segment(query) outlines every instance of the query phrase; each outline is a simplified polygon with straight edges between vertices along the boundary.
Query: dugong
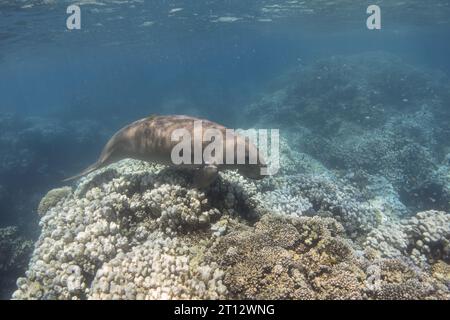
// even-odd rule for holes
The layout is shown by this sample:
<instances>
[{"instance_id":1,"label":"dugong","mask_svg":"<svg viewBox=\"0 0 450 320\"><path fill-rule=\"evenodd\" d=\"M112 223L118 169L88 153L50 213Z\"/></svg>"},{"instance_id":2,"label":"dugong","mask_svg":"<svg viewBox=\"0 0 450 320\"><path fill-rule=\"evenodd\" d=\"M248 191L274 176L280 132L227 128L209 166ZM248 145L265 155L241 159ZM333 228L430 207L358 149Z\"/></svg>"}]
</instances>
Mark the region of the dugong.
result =
<instances>
[{"instance_id":1,"label":"dugong","mask_svg":"<svg viewBox=\"0 0 450 320\"><path fill-rule=\"evenodd\" d=\"M218 176L218 171L228 169L237 169L239 173L248 178L255 179L263 179L261 169L266 167L265 161L257 147L245 137L233 132L231 136L227 134L226 127L208 120L182 115L168 115L166 116L151 116L134 122L126 126L113 135L103 149L97 161L79 174L63 181L74 180L113 163L126 158L141 160L173 167L193 169L194 173L193 179L195 188L204 188L213 183ZM211 141L203 141L203 133L208 129L215 129L223 135L223 163L210 163L202 157L201 163L194 164L192 153L192 162L176 165L172 160L172 150L180 142L172 138L172 133L177 129L185 130L192 138L192 150L194 150L194 136L201 137L202 151ZM245 164L238 164L237 158L238 150L245 150ZM226 161L226 150L234 150L234 156L232 164ZM250 162L248 156L252 153L257 155L256 161ZM194 124L201 120L201 130Z\"/></svg>"}]
</instances>

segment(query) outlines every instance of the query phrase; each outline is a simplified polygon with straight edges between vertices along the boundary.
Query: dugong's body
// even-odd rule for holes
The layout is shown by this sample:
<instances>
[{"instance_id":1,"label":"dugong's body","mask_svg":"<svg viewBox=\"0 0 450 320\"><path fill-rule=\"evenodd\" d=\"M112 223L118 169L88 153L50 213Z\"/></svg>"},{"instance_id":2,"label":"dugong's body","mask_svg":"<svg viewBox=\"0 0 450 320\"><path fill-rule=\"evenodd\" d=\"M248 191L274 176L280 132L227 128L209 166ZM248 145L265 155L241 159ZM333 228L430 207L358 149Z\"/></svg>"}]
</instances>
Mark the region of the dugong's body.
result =
<instances>
[{"instance_id":1,"label":"dugong's body","mask_svg":"<svg viewBox=\"0 0 450 320\"><path fill-rule=\"evenodd\" d=\"M232 139L226 139L226 127L211 121L188 116L176 115L170 116L153 116L134 122L118 131L108 142L102 151L98 161L79 174L66 180L76 179L96 170L123 159L129 158L151 162L169 166L176 166L171 159L172 151L179 141L172 139L172 133L177 129L184 129L192 136L203 137L202 133L209 129L215 129L221 132L224 138L223 153L225 159L227 144L233 143L234 155L234 160L233 164L206 163L203 158L201 164L183 164L179 167L196 169L194 176L194 184L198 187L206 187L217 178L218 170L229 169L237 169L244 176L254 179L262 179L260 168L265 167L265 162L256 146L240 135L233 133ZM238 164L236 157L239 146L245 148L246 164ZM248 160L250 151L255 152L258 156L256 164L250 164ZM199 121L202 125L200 134L194 123ZM211 141L205 141L201 138L202 148L206 147ZM194 150L193 141L191 150Z\"/></svg>"}]
</instances>

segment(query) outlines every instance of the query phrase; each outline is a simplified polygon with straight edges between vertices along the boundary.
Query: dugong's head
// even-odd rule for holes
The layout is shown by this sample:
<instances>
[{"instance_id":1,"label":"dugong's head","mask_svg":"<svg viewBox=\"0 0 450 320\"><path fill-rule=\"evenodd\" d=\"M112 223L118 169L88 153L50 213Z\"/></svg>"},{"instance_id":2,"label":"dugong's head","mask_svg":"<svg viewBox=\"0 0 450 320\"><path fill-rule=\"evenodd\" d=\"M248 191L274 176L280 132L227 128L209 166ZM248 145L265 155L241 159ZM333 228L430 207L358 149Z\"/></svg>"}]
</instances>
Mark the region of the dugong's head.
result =
<instances>
[{"instance_id":1,"label":"dugong's head","mask_svg":"<svg viewBox=\"0 0 450 320\"><path fill-rule=\"evenodd\" d=\"M261 153L255 145L247 139L241 136L236 136L236 156L240 146L237 146L245 144L245 164L236 164L239 173L244 176L251 179L259 180L265 177L263 173L262 169L268 167ZM256 157L256 164L254 161L250 161Z\"/></svg>"},{"instance_id":2,"label":"dugong's head","mask_svg":"<svg viewBox=\"0 0 450 320\"><path fill-rule=\"evenodd\" d=\"M263 179L265 176L262 171L262 169L266 167L265 163L258 160L258 164L250 164L240 165L238 168L238 172L242 175L248 178L258 180Z\"/></svg>"}]
</instances>

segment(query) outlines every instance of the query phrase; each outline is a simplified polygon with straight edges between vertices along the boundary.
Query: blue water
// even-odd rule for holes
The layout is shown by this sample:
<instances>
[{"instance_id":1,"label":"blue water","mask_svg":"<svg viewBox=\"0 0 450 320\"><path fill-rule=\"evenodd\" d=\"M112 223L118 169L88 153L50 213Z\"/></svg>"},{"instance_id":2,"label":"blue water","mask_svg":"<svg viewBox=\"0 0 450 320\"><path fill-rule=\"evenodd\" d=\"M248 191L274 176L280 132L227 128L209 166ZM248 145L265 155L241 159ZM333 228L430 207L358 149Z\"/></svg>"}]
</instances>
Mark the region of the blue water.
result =
<instances>
[{"instance_id":1,"label":"blue water","mask_svg":"<svg viewBox=\"0 0 450 320\"><path fill-rule=\"evenodd\" d=\"M91 1L81 5L82 23L81 30L67 30L65 24L67 16L66 9L72 1L21 1L7 0L0 3L0 118L13 117L14 121L0 121L0 167L0 227L15 225L29 238L35 239L39 233L35 211L40 198L51 188L62 185L61 180L77 172L92 162L109 136L125 124L151 114L185 114L204 117L231 127L253 125L256 119L245 119L242 110L285 82L287 74L304 69L321 59L374 52L388 53L425 72L430 69L450 76L450 4L446 1L374 1L382 7L382 30L370 31L366 28L366 7L373 1L360 1L357 6L350 1L293 1L200 1ZM80 121L89 128L77 134L75 121ZM47 136L42 128L43 122L48 128Z\"/></svg>"},{"instance_id":2,"label":"blue water","mask_svg":"<svg viewBox=\"0 0 450 320\"><path fill-rule=\"evenodd\" d=\"M230 23L213 23L210 16L217 15L244 17L253 13L265 1L246 1L246 5L231 1L229 7L235 10L227 10L227 2L208 2L209 6L172 1L153 1L134 4L135 8L130 8L130 4L82 5L82 30L67 31L65 27L65 5L41 5L26 9L8 8L2 10L0 24L2 30L0 87L2 99L1 109L33 115L49 114L77 108L80 117L102 117L105 121L126 117L122 122L165 108L174 108L174 112L186 111L186 107L207 110L205 115L219 121L232 110L252 101L264 87L285 70L327 56L379 50L400 54L408 60L445 71L449 70L448 52L450 48L448 37L448 25L433 26L432 15L427 26L415 26L413 22L402 26L398 20L384 20L382 31L368 31L365 27L365 11L359 11L347 18L337 17L333 20L333 11L318 15L316 23L307 15L290 16L267 22L259 22L249 18ZM186 8L169 16L168 11L177 7ZM155 22L151 27L140 26L146 21ZM342 10L353 8L344 6Z\"/></svg>"}]
</instances>

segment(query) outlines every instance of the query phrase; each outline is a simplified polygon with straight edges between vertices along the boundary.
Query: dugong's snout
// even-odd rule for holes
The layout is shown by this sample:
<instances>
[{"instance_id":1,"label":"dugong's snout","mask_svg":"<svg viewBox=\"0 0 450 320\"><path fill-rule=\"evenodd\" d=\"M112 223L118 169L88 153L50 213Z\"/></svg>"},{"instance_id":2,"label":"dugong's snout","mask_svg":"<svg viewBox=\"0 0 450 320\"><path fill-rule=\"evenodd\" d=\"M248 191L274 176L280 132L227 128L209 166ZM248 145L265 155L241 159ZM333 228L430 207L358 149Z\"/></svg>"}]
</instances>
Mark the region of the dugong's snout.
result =
<instances>
[{"instance_id":1,"label":"dugong's snout","mask_svg":"<svg viewBox=\"0 0 450 320\"><path fill-rule=\"evenodd\" d=\"M264 178L265 176L262 171L262 167L258 165L243 165L238 168L238 172L242 175L248 178L256 180L260 180Z\"/></svg>"},{"instance_id":2,"label":"dugong's snout","mask_svg":"<svg viewBox=\"0 0 450 320\"><path fill-rule=\"evenodd\" d=\"M257 164L250 164L248 161L248 157L246 157L246 164L240 165L238 167L238 172L242 175L248 178L256 180L260 180L264 178L266 175L267 170L267 165L265 161L262 157L260 153L258 151L258 159Z\"/></svg>"},{"instance_id":3,"label":"dugong's snout","mask_svg":"<svg viewBox=\"0 0 450 320\"><path fill-rule=\"evenodd\" d=\"M238 136L237 139L237 144L245 144L245 164L238 164L237 167L239 173L244 176L251 179L258 180L263 179L267 174L267 165L265 159L262 152L251 142L245 138ZM253 159L252 161L249 159Z\"/></svg>"}]
</instances>

